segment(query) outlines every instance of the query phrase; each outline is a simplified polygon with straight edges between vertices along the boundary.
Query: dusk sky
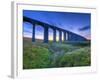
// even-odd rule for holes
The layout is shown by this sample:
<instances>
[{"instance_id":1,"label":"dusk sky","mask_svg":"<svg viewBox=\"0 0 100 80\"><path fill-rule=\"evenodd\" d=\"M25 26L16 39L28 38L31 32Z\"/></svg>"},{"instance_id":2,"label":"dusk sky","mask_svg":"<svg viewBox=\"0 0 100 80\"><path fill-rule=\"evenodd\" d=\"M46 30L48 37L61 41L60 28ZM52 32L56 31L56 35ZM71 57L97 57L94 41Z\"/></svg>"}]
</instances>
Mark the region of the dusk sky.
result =
<instances>
[{"instance_id":1,"label":"dusk sky","mask_svg":"<svg viewBox=\"0 0 100 80\"><path fill-rule=\"evenodd\" d=\"M23 16L25 16L39 21L47 23L51 25L58 26L56 27L62 28L64 29L80 35L88 39L91 39L90 35L91 37L90 27L91 29L91 14L87 13L77 13L73 12L75 13L67 12L54 12L48 11L50 12L44 11L38 11L24 10L23 12ZM32 24L28 23L29 22L24 22L23 25L24 28L23 29L24 33L24 37L32 37ZM39 39L43 39L43 29L40 25L36 25L36 33L35 38ZM49 40L52 40L53 36L52 29L49 29ZM58 38L59 33L57 31L57 40Z\"/></svg>"}]
</instances>

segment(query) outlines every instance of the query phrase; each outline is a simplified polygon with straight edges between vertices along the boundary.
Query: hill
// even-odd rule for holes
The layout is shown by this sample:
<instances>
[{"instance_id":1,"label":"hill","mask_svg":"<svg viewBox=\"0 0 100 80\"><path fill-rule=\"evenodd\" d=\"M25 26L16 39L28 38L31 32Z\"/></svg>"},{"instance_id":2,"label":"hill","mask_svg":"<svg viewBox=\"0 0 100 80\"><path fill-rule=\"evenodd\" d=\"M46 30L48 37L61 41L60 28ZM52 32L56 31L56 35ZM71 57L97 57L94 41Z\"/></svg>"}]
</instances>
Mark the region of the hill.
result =
<instances>
[{"instance_id":1,"label":"hill","mask_svg":"<svg viewBox=\"0 0 100 80\"><path fill-rule=\"evenodd\" d=\"M42 40L36 40L36 42L32 43L31 38L28 38L24 37L23 40L23 68L26 69L44 68L48 68L61 67L70 67L85 66L90 66L91 64L91 59L90 48L90 44L89 40L88 42L80 42L76 44L73 44L76 42L72 43L74 42L57 43L59 42L55 43L52 42L52 41L48 43L43 43Z\"/></svg>"}]
</instances>

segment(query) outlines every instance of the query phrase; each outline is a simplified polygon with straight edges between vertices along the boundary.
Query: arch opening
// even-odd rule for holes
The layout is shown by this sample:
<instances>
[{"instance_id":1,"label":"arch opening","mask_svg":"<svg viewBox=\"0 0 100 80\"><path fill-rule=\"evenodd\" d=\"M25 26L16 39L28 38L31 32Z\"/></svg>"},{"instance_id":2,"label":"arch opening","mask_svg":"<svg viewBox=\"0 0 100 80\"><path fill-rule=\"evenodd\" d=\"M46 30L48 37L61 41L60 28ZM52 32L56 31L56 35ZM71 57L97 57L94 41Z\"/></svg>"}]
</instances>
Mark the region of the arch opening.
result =
<instances>
[{"instance_id":1,"label":"arch opening","mask_svg":"<svg viewBox=\"0 0 100 80\"><path fill-rule=\"evenodd\" d=\"M56 30L56 41L59 42L59 32L60 31Z\"/></svg>"},{"instance_id":2,"label":"arch opening","mask_svg":"<svg viewBox=\"0 0 100 80\"><path fill-rule=\"evenodd\" d=\"M23 22L23 36L24 40L27 39L30 41L32 41L32 31L33 25L31 23L27 22Z\"/></svg>"},{"instance_id":3,"label":"arch opening","mask_svg":"<svg viewBox=\"0 0 100 80\"><path fill-rule=\"evenodd\" d=\"M36 42L43 42L44 38L44 28L40 25L36 24L35 27L35 38Z\"/></svg>"},{"instance_id":4,"label":"arch opening","mask_svg":"<svg viewBox=\"0 0 100 80\"><path fill-rule=\"evenodd\" d=\"M48 31L48 37L50 38L48 38L51 43L53 40L53 31L50 27Z\"/></svg>"}]
</instances>

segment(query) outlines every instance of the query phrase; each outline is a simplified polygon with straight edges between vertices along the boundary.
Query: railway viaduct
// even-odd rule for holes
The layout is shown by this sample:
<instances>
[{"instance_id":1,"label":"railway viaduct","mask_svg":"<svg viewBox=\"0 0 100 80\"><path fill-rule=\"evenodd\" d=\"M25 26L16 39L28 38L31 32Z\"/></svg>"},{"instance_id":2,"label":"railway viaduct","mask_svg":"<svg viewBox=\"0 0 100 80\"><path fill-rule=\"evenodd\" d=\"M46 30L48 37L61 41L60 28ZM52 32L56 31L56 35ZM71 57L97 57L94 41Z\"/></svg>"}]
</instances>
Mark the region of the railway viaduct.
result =
<instances>
[{"instance_id":1,"label":"railway viaduct","mask_svg":"<svg viewBox=\"0 0 100 80\"><path fill-rule=\"evenodd\" d=\"M48 29L51 28L53 31L53 42L57 42L56 41L57 32L55 31L59 31L59 42L62 42L62 31L64 33L63 38L64 36L64 41L86 41L87 39L79 35L64 29L60 28L56 26L51 25L37 20L29 18L24 16L23 18L23 22L28 22L32 24L33 25L32 34L32 42L35 42L35 30L36 24L39 25L41 25L44 29L44 37L43 41L44 43L48 43L49 42L48 37L49 36L48 31L49 33ZM68 36L66 40L66 33Z\"/></svg>"}]
</instances>

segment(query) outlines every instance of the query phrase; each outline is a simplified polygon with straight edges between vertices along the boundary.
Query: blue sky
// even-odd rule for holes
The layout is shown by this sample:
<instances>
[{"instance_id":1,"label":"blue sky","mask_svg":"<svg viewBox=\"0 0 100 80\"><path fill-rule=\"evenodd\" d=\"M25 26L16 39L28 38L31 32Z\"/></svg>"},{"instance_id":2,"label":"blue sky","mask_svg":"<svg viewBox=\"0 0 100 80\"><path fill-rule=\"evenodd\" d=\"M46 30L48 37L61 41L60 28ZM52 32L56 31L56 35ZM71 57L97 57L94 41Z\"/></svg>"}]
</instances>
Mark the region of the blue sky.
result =
<instances>
[{"instance_id":1,"label":"blue sky","mask_svg":"<svg viewBox=\"0 0 100 80\"><path fill-rule=\"evenodd\" d=\"M91 18L91 14L87 13L80 13L64 12L59 12L43 11L35 11L27 10L23 10L23 15L30 18L38 20L42 22L48 23L49 24L54 25L58 27L62 28L66 30L68 30L72 32L76 33L82 36L83 36L88 39L92 39L90 37L91 33L90 35ZM24 22L23 27L24 27L23 32L24 30L24 36L27 37L32 37L32 25L30 23L26 22ZM41 39L43 39L43 29L40 25L36 25L36 33L35 37ZM49 29L49 39L52 39L52 34L53 36L52 30L53 29ZM57 31L57 37L59 33Z\"/></svg>"}]
</instances>

